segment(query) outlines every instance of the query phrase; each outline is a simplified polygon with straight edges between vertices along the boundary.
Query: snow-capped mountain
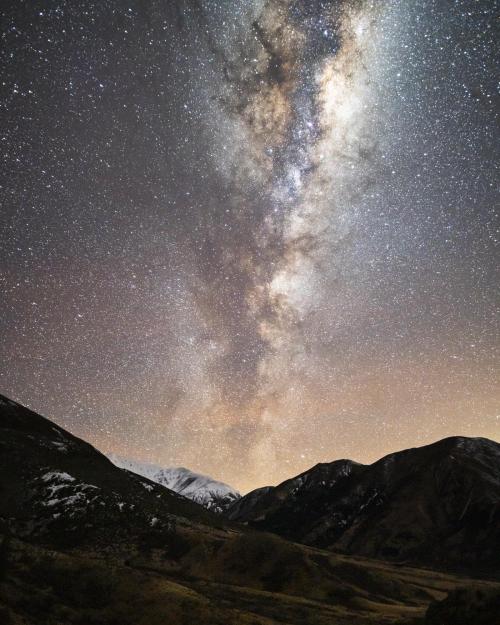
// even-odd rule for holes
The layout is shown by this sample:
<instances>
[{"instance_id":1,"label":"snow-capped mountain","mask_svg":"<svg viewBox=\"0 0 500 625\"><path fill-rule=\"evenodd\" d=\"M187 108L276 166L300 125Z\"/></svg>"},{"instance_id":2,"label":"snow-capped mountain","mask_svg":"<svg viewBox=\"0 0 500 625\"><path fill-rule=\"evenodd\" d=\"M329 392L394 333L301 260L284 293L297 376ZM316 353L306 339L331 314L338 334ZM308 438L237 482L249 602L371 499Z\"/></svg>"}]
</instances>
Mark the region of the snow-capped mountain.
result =
<instances>
[{"instance_id":1,"label":"snow-capped mountain","mask_svg":"<svg viewBox=\"0 0 500 625\"><path fill-rule=\"evenodd\" d=\"M240 493L230 486L205 475L195 473L183 467L163 468L159 466L127 459L109 453L108 458L117 466L147 478L174 491L214 512L221 513L231 504L241 498Z\"/></svg>"}]
</instances>

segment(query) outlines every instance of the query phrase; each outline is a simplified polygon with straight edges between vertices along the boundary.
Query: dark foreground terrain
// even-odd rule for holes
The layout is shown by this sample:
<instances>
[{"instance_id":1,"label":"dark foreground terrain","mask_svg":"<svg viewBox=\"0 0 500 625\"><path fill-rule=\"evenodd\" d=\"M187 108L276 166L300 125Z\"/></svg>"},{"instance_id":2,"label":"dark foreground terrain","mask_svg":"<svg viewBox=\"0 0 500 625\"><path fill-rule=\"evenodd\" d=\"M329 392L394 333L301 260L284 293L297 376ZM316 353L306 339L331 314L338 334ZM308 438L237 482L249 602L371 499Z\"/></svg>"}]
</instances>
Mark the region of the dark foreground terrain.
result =
<instances>
[{"instance_id":1,"label":"dark foreground terrain","mask_svg":"<svg viewBox=\"0 0 500 625\"><path fill-rule=\"evenodd\" d=\"M314 625L400 624L453 625L499 625L500 583L492 579L479 579L343 554L290 542L278 536L237 525L211 513L162 487L112 465L102 454L49 421L2 397L0 403L0 623L20 625L181 625L228 624L239 625L309 624Z\"/></svg>"},{"instance_id":2,"label":"dark foreground terrain","mask_svg":"<svg viewBox=\"0 0 500 625\"><path fill-rule=\"evenodd\" d=\"M114 553L97 553L87 548L62 552L13 540L2 548L0 595L0 620L1 624L158 625L196 624L267 625L288 624L305 625L417 624L436 625L498 625L500 585L491 582L472 580L410 568L396 567L378 562L339 556L295 546L270 536L240 535L222 537L209 534L193 544L185 555L177 560L167 557L161 548L145 554L132 545Z\"/></svg>"}]
</instances>

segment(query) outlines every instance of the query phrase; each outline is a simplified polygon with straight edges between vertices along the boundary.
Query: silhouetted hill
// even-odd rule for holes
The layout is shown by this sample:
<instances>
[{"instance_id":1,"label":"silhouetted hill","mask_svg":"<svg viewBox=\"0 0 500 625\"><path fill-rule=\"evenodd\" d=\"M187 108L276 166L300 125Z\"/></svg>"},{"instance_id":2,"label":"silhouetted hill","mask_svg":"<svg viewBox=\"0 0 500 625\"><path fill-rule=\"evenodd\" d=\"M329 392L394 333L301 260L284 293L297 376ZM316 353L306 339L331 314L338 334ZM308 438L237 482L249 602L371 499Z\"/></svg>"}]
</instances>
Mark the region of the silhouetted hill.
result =
<instances>
[{"instance_id":1,"label":"silhouetted hill","mask_svg":"<svg viewBox=\"0 0 500 625\"><path fill-rule=\"evenodd\" d=\"M135 474L117 467L93 447L43 417L0 395L0 517L15 535L32 540L56 541L61 544L79 544L91 537L92 541L106 543L112 537L115 542L122 535L125 540L131 535L154 534L168 530L179 518L212 523L216 518L196 504L166 488Z\"/></svg>"},{"instance_id":2,"label":"silhouetted hill","mask_svg":"<svg viewBox=\"0 0 500 625\"><path fill-rule=\"evenodd\" d=\"M393 453L368 466L344 460L317 465L308 471L273 488L249 493L228 509L229 518L278 534L289 539L324 548L371 557L496 574L500 573L500 445L485 438L451 437L427 446Z\"/></svg>"}]
</instances>

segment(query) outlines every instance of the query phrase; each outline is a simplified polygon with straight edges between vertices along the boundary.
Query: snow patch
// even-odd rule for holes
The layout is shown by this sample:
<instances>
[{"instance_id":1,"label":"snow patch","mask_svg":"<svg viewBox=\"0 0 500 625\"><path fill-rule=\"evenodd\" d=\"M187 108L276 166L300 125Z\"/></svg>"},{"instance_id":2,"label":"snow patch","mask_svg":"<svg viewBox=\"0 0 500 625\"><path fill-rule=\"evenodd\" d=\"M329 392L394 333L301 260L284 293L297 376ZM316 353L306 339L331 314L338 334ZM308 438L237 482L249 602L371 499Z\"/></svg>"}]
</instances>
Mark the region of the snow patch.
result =
<instances>
[{"instance_id":1,"label":"snow patch","mask_svg":"<svg viewBox=\"0 0 500 625\"><path fill-rule=\"evenodd\" d=\"M41 478L44 482L54 481L65 482L74 482L76 478L65 472L51 471L44 474Z\"/></svg>"},{"instance_id":2,"label":"snow patch","mask_svg":"<svg viewBox=\"0 0 500 625\"><path fill-rule=\"evenodd\" d=\"M65 506L71 506L84 500L87 501L83 493L76 493L76 494L61 498L52 498L43 504L48 507L52 507L61 504Z\"/></svg>"}]
</instances>

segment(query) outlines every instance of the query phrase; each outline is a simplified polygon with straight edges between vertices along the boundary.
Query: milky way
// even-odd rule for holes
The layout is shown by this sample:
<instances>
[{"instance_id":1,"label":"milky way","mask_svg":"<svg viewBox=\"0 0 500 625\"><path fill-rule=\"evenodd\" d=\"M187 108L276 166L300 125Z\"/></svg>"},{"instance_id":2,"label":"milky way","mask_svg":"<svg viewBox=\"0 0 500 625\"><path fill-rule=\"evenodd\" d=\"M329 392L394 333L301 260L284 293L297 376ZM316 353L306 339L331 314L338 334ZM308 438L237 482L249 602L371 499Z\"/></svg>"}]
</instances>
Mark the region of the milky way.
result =
<instances>
[{"instance_id":1,"label":"milky way","mask_svg":"<svg viewBox=\"0 0 500 625\"><path fill-rule=\"evenodd\" d=\"M468 0L402 2L299 0L102 2L6 2L2 8L2 249L1 391L37 410L106 451L166 465L185 465L246 489L278 481L320 462L346 456L367 463L387 452L457 433L500 439L500 376L498 270L498 94L495 83L496 40L493 3Z\"/></svg>"}]
</instances>

